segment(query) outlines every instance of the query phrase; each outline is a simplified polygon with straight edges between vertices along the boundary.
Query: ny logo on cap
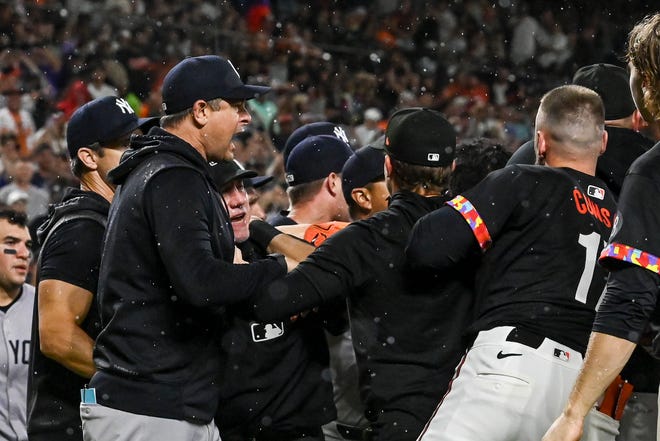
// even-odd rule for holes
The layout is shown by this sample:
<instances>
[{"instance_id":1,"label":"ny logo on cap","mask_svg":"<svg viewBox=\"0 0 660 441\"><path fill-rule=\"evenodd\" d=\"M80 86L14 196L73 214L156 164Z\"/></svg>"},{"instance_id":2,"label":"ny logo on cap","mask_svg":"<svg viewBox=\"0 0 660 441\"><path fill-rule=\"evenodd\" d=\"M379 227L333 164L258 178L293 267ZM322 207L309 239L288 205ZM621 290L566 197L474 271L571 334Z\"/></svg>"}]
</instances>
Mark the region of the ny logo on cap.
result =
<instances>
[{"instance_id":1,"label":"ny logo on cap","mask_svg":"<svg viewBox=\"0 0 660 441\"><path fill-rule=\"evenodd\" d=\"M349 142L348 138L343 128L339 126L335 126L333 130L334 135L345 143L350 145Z\"/></svg>"},{"instance_id":2,"label":"ny logo on cap","mask_svg":"<svg viewBox=\"0 0 660 441\"><path fill-rule=\"evenodd\" d=\"M428 161L432 162L436 162L440 161L440 157L439 153L428 153L427 158Z\"/></svg>"},{"instance_id":3,"label":"ny logo on cap","mask_svg":"<svg viewBox=\"0 0 660 441\"><path fill-rule=\"evenodd\" d=\"M230 65L234 72L235 72L237 78L238 77L240 80L240 75L238 73L236 69L233 65L230 60L226 60L229 65Z\"/></svg>"},{"instance_id":4,"label":"ny logo on cap","mask_svg":"<svg viewBox=\"0 0 660 441\"><path fill-rule=\"evenodd\" d=\"M133 114L135 113L131 106L130 105L125 99L121 98L117 98L114 103L121 109L122 113L126 113Z\"/></svg>"}]
</instances>

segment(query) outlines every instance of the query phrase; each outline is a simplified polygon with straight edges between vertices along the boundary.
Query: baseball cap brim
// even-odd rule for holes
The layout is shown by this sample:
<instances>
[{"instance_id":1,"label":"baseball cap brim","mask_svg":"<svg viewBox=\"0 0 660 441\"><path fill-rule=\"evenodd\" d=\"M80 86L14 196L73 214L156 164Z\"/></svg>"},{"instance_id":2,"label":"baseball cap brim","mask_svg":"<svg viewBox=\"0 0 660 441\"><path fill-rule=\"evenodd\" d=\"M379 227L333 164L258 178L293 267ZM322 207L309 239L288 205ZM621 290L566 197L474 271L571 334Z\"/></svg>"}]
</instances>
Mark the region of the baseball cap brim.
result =
<instances>
[{"instance_id":1,"label":"baseball cap brim","mask_svg":"<svg viewBox=\"0 0 660 441\"><path fill-rule=\"evenodd\" d=\"M244 100L252 99L258 96L268 93L272 89L268 86L246 85L242 85L244 86L237 87L217 98L227 99Z\"/></svg>"},{"instance_id":2,"label":"baseball cap brim","mask_svg":"<svg viewBox=\"0 0 660 441\"><path fill-rule=\"evenodd\" d=\"M151 128L159 125L160 119L159 117L148 117L144 118L139 118L137 128L141 129L144 133L148 132Z\"/></svg>"},{"instance_id":3,"label":"baseball cap brim","mask_svg":"<svg viewBox=\"0 0 660 441\"><path fill-rule=\"evenodd\" d=\"M218 183L220 187L223 187L231 182L235 180L242 179L253 178L259 175L255 171L249 170L238 170L233 174L224 176L222 182Z\"/></svg>"},{"instance_id":4,"label":"baseball cap brim","mask_svg":"<svg viewBox=\"0 0 660 441\"><path fill-rule=\"evenodd\" d=\"M256 188L259 188L271 182L274 178L273 176L256 176L252 178L251 178L246 181L246 185Z\"/></svg>"}]
</instances>

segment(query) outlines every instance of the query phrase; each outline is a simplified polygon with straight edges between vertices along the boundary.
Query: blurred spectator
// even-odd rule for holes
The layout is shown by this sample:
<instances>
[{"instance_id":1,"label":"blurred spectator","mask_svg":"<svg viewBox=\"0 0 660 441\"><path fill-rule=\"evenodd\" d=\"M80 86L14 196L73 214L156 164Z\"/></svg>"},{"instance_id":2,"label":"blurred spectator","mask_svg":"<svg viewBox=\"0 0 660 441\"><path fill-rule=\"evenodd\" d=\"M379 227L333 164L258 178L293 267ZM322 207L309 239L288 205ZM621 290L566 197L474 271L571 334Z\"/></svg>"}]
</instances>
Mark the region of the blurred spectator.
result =
<instances>
[{"instance_id":1,"label":"blurred spectator","mask_svg":"<svg viewBox=\"0 0 660 441\"><path fill-rule=\"evenodd\" d=\"M10 209L17 212L22 214L27 215L27 204L29 199L29 195L25 191L17 189L14 189L7 194L4 204Z\"/></svg>"},{"instance_id":2,"label":"blurred spectator","mask_svg":"<svg viewBox=\"0 0 660 441\"><path fill-rule=\"evenodd\" d=\"M92 99L91 95L88 90L86 84L81 80L76 80L68 86L63 95L62 99L57 104L57 109L63 112L67 120L68 120L76 109Z\"/></svg>"},{"instance_id":3,"label":"blurred spectator","mask_svg":"<svg viewBox=\"0 0 660 441\"><path fill-rule=\"evenodd\" d=\"M12 88L3 92L6 99L6 107L0 109L0 133L10 132L15 133L19 148L19 155L24 158L28 156L32 147L31 140L31 136L36 130L34 121L31 114L22 108L21 102L23 93L19 88Z\"/></svg>"},{"instance_id":4,"label":"blurred spectator","mask_svg":"<svg viewBox=\"0 0 660 441\"><path fill-rule=\"evenodd\" d=\"M116 96L118 93L117 89L106 83L107 75L103 66L97 63L91 71L90 76L90 80L87 84L87 89L93 99L100 98L106 96Z\"/></svg>"},{"instance_id":5,"label":"blurred spectator","mask_svg":"<svg viewBox=\"0 0 660 441\"><path fill-rule=\"evenodd\" d=\"M60 201L64 190L68 186L73 186L77 184L77 180L73 175L69 166L68 160L55 153L48 143L43 143L35 147L33 154L31 158L36 167L32 183L48 192L50 201L55 202Z\"/></svg>"},{"instance_id":6,"label":"blurred spectator","mask_svg":"<svg viewBox=\"0 0 660 441\"><path fill-rule=\"evenodd\" d=\"M33 136L33 142L35 146L45 143L49 144L54 151L58 154L66 155L66 128L67 122L66 115L62 112L57 111L51 114L45 124L40 128L36 132Z\"/></svg>"},{"instance_id":7,"label":"blurred spectator","mask_svg":"<svg viewBox=\"0 0 660 441\"><path fill-rule=\"evenodd\" d=\"M376 140L378 138L384 133L380 123L383 118L382 112L376 108L372 107L365 110L363 123L356 126L354 130L355 140L352 144L360 147L365 146Z\"/></svg>"},{"instance_id":8,"label":"blurred spectator","mask_svg":"<svg viewBox=\"0 0 660 441\"><path fill-rule=\"evenodd\" d=\"M0 189L0 201L9 204L9 197L14 190L20 190L28 194L28 198L26 212L29 220L43 214L47 213L50 200L49 195L47 191L37 187L31 183L35 171L32 163L26 160L20 159L14 164L12 179L10 183Z\"/></svg>"},{"instance_id":9,"label":"blurred spectator","mask_svg":"<svg viewBox=\"0 0 660 441\"><path fill-rule=\"evenodd\" d=\"M19 147L17 137L13 132L6 132L0 136L0 187L6 185L10 180L14 172L14 166L19 159Z\"/></svg>"}]
</instances>

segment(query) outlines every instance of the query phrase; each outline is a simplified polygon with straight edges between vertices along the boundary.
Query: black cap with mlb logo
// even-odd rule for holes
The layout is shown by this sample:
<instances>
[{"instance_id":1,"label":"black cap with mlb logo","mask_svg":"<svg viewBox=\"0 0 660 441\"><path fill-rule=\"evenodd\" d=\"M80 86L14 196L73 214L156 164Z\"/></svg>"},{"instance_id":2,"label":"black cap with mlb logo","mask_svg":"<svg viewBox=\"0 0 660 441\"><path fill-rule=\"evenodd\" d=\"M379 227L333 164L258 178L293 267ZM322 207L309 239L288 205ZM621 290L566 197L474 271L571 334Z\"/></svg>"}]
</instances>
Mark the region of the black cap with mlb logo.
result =
<instances>
[{"instance_id":1,"label":"black cap with mlb logo","mask_svg":"<svg viewBox=\"0 0 660 441\"><path fill-rule=\"evenodd\" d=\"M456 131L440 112L431 109L417 107L402 109L394 113L390 118L387 126L385 140L385 150L389 156L400 161L412 164L433 167L443 167L451 165L455 156L456 140Z\"/></svg>"}]
</instances>

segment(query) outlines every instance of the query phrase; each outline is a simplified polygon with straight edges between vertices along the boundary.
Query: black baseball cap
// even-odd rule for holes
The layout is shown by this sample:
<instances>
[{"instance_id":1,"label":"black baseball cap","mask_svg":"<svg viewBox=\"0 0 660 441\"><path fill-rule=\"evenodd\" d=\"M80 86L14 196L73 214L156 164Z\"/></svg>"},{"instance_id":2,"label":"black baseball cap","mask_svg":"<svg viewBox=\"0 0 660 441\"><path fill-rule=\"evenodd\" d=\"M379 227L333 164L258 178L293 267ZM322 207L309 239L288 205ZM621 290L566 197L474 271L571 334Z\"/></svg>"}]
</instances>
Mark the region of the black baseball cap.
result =
<instances>
[{"instance_id":1,"label":"black baseball cap","mask_svg":"<svg viewBox=\"0 0 660 441\"><path fill-rule=\"evenodd\" d=\"M254 176L256 177L246 179L245 184L248 187L259 188L273 181L274 177L275 176Z\"/></svg>"},{"instance_id":2,"label":"black baseball cap","mask_svg":"<svg viewBox=\"0 0 660 441\"><path fill-rule=\"evenodd\" d=\"M410 164L434 167L444 167L450 165L455 157L456 139L456 133L454 128L440 112L426 108L416 107L402 109L394 113L389 119L385 136L385 150L388 155L397 160Z\"/></svg>"},{"instance_id":3,"label":"black baseball cap","mask_svg":"<svg viewBox=\"0 0 660 441\"><path fill-rule=\"evenodd\" d=\"M195 57L187 58L180 62L169 71L164 79L162 87L162 109L167 116L191 108L197 99L208 101L218 98L233 100L247 100L266 93L272 89L266 86L244 85L237 71L229 60L215 55L206 55Z\"/></svg>"},{"instance_id":4,"label":"black baseball cap","mask_svg":"<svg viewBox=\"0 0 660 441\"><path fill-rule=\"evenodd\" d=\"M285 166L285 178L288 185L293 186L310 182L327 177L331 173L341 173L342 167L353 152L349 146L342 140L332 135L320 135L309 137L303 140L294 147L287 159Z\"/></svg>"},{"instance_id":5,"label":"black baseball cap","mask_svg":"<svg viewBox=\"0 0 660 441\"><path fill-rule=\"evenodd\" d=\"M292 149L305 139L311 136L326 135L333 136L343 141L346 145L350 147L349 141L345 131L340 125L329 122L315 122L313 123L306 124L294 130L288 138L283 149L283 158L285 164Z\"/></svg>"},{"instance_id":6,"label":"black baseball cap","mask_svg":"<svg viewBox=\"0 0 660 441\"><path fill-rule=\"evenodd\" d=\"M342 189L345 199L349 204L352 199L351 194L353 189L363 187L369 183L384 180L384 153L383 149L368 145L359 149L347 160L342 169Z\"/></svg>"},{"instance_id":7,"label":"black baseball cap","mask_svg":"<svg viewBox=\"0 0 660 441\"><path fill-rule=\"evenodd\" d=\"M575 73L573 77L572 84L579 85L594 90L601 98L603 102L605 110L605 120L613 120L628 117L634 112L636 108L630 89L628 72L624 68L611 64L599 63L581 67Z\"/></svg>"},{"instance_id":8,"label":"black baseball cap","mask_svg":"<svg viewBox=\"0 0 660 441\"><path fill-rule=\"evenodd\" d=\"M246 169L236 160L232 160L230 161L210 162L211 176L219 190L232 181L239 179L244 180L250 178L254 178L259 175L255 171Z\"/></svg>"},{"instance_id":9,"label":"black baseball cap","mask_svg":"<svg viewBox=\"0 0 660 441\"><path fill-rule=\"evenodd\" d=\"M89 146L98 143L102 145L120 138L131 133L143 124L150 124L150 119L139 120L130 105L125 99L113 96L107 96L90 101L78 108L72 115L68 123L66 132L67 146L70 158L74 158L80 148Z\"/></svg>"}]
</instances>

